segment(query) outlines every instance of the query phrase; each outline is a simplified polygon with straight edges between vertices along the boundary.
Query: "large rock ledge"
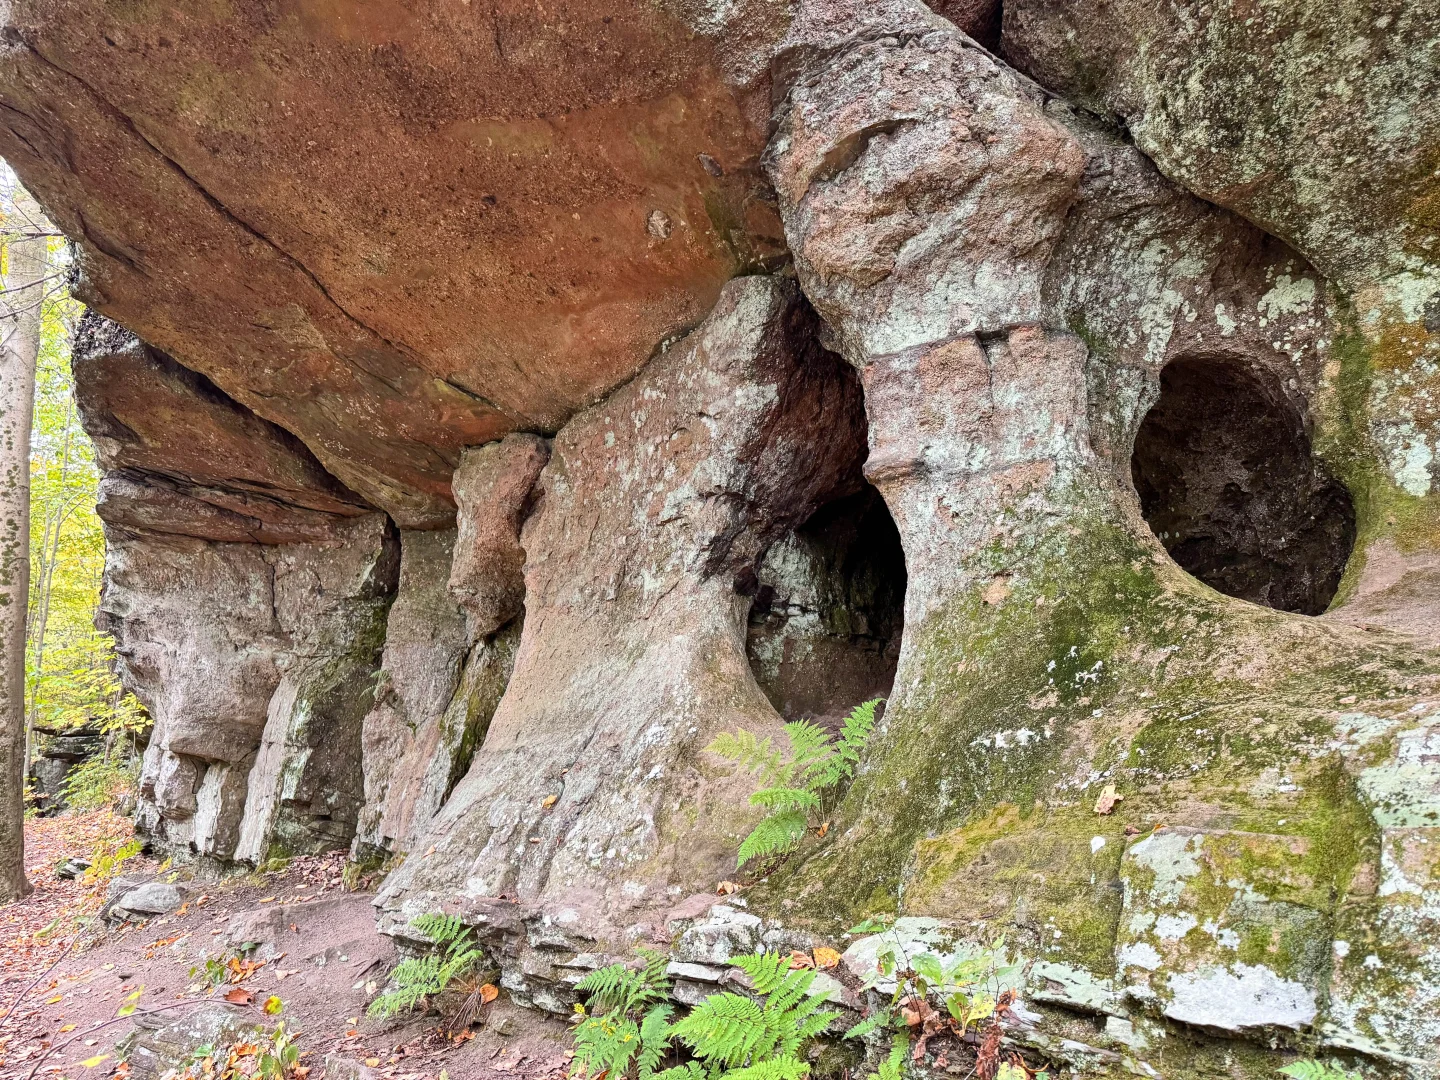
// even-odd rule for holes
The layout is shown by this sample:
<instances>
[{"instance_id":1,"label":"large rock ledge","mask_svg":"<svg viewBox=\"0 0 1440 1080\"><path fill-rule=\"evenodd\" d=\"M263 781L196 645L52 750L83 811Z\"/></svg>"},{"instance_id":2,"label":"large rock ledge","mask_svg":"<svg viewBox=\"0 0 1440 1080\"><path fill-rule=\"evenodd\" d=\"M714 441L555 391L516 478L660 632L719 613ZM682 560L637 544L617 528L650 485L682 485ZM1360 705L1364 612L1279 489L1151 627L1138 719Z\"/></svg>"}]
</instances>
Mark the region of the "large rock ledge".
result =
<instances>
[{"instance_id":1,"label":"large rock ledge","mask_svg":"<svg viewBox=\"0 0 1440 1080\"><path fill-rule=\"evenodd\" d=\"M0 54L0 148L78 245L88 314L76 347L77 398L100 453L108 558L100 619L157 727L144 766L139 825L155 845L216 870L349 844L356 862L389 873L377 898L381 928L404 939L416 913L452 910L477 927L517 1001L564 1012L583 973L648 941L670 948L682 1002L722 984L728 958L754 948L841 944L858 972L877 942L842 940L854 920L883 912L915 947L964 948L1002 932L1025 964L1016 1040L1080 1071L1258 1079L1295 1054L1337 1054L1380 1076L1440 1076L1440 436L1433 109L1440 61L1415 12L1330 0L1295 11L1031 2L984 4L851 0L568 4L551 12L504 0L489 13L378 3L340 15L246 3L167 14L82 0L16 0ZM722 729L782 738L781 717L834 718L872 693L888 697L882 724L826 832L722 904L713 894L754 816L749 781L701 749ZM1313 53L1333 56L1338 78L1309 86ZM1095 809L1107 784L1125 797L1110 814Z\"/></svg>"}]
</instances>

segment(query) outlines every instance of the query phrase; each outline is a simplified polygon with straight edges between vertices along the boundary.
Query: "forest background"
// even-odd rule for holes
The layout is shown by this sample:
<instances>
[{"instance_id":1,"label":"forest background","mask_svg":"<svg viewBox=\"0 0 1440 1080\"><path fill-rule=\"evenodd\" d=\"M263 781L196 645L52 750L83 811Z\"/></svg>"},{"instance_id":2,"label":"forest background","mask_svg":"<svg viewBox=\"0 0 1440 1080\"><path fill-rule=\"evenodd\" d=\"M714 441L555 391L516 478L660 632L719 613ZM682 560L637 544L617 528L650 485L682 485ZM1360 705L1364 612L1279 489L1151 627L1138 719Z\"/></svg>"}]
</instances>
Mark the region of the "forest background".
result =
<instances>
[{"instance_id":1,"label":"forest background","mask_svg":"<svg viewBox=\"0 0 1440 1080\"><path fill-rule=\"evenodd\" d=\"M92 733L103 739L103 751L72 768L65 783L65 804L80 810L110 805L135 784L141 740L149 722L140 704L124 690L114 673L114 641L94 628L105 558L104 535L96 510L99 476L93 445L81 427L75 399L71 355L75 329L85 308L69 292L73 264L67 241L47 223L27 221L14 198L17 182L7 168L0 180L0 208L8 253L10 236L40 227L50 230L50 266L43 299L30 460L30 583L26 647L26 715L29 762L42 752L50 738L74 732ZM27 790L27 810L44 811L47 801L40 793Z\"/></svg>"}]
</instances>

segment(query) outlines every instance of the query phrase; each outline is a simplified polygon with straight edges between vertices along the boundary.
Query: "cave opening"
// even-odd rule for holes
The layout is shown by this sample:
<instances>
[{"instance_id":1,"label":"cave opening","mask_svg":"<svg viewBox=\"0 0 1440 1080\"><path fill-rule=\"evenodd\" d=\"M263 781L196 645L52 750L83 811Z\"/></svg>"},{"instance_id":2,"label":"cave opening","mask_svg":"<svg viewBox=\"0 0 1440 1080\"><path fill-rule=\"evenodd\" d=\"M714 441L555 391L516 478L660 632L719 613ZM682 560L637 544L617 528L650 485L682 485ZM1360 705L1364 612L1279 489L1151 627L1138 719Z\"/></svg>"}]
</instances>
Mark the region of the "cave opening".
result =
<instances>
[{"instance_id":1,"label":"cave opening","mask_svg":"<svg viewBox=\"0 0 1440 1080\"><path fill-rule=\"evenodd\" d=\"M866 483L859 492L825 504L802 525L770 547L759 566L747 633L747 652L757 680L771 702L786 720L807 719L836 728L855 705L875 697L887 697L893 685L902 635L906 577L905 562L898 531L878 490Z\"/></svg>"},{"instance_id":2,"label":"cave opening","mask_svg":"<svg viewBox=\"0 0 1440 1080\"><path fill-rule=\"evenodd\" d=\"M1335 595L1355 538L1355 513L1350 495L1313 453L1302 410L1276 377L1228 357L1177 358L1161 372L1159 397L1138 429L1132 461L1132 476L1146 522L1178 565L1219 592L1276 609L1306 615L1323 614Z\"/></svg>"}]
</instances>

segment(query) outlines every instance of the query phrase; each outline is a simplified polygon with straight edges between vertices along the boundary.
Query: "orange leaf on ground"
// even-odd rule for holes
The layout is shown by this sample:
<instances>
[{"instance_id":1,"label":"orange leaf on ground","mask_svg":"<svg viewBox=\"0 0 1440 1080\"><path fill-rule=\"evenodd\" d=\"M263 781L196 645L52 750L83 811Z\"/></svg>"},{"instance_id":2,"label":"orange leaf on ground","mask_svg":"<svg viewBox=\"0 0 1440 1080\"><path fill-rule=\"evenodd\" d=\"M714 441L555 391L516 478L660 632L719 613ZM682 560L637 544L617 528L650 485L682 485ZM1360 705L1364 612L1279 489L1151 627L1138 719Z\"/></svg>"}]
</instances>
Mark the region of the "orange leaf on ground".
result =
<instances>
[{"instance_id":1,"label":"orange leaf on ground","mask_svg":"<svg viewBox=\"0 0 1440 1080\"><path fill-rule=\"evenodd\" d=\"M812 953L816 967L822 970L834 969L840 962L840 953L832 948L821 946L815 948Z\"/></svg>"},{"instance_id":2,"label":"orange leaf on ground","mask_svg":"<svg viewBox=\"0 0 1440 1080\"><path fill-rule=\"evenodd\" d=\"M253 993L247 989L237 987L227 992L224 996L226 1001L238 1005L248 1005L253 1001L254 997Z\"/></svg>"},{"instance_id":3,"label":"orange leaf on ground","mask_svg":"<svg viewBox=\"0 0 1440 1080\"><path fill-rule=\"evenodd\" d=\"M499 994L498 988L492 984L487 983L482 985L479 992L482 1004L487 1004L497 998Z\"/></svg>"},{"instance_id":4,"label":"orange leaf on ground","mask_svg":"<svg viewBox=\"0 0 1440 1080\"><path fill-rule=\"evenodd\" d=\"M739 887L735 882L726 880L718 883L716 890L718 895L730 895L738 891Z\"/></svg>"},{"instance_id":5,"label":"orange leaf on ground","mask_svg":"<svg viewBox=\"0 0 1440 1080\"><path fill-rule=\"evenodd\" d=\"M791 969L815 968L816 962L807 954L797 950L793 950L790 955L789 961Z\"/></svg>"}]
</instances>

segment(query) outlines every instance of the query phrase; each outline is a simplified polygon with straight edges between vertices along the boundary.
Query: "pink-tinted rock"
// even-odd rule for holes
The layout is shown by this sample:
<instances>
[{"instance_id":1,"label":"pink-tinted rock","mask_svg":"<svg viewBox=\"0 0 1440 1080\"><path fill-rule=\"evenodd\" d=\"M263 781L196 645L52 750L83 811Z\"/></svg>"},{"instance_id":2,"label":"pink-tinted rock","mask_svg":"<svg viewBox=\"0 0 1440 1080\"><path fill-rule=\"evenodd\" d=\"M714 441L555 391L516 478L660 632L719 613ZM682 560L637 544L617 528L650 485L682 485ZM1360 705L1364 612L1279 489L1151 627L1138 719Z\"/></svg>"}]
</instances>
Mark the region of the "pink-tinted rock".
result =
<instances>
[{"instance_id":1,"label":"pink-tinted rock","mask_svg":"<svg viewBox=\"0 0 1440 1080\"><path fill-rule=\"evenodd\" d=\"M862 451L858 387L843 363L814 344L813 323L792 288L771 278L749 277L730 284L707 322L610 398L577 417L558 434L542 479L540 505L524 529L526 616L514 673L469 773L416 847L434 854L411 857L389 878L378 902L404 922L409 913L452 898L511 895L569 938L617 938L626 927L669 908L676 893L708 888L734 865L735 846L746 827L748 780L696 757L715 734L742 726L763 736L779 733L779 718L755 684L744 652L747 598L736 593L736 574L750 570L765 546L833 496L855 489Z\"/></svg>"},{"instance_id":2,"label":"pink-tinted rock","mask_svg":"<svg viewBox=\"0 0 1440 1080\"><path fill-rule=\"evenodd\" d=\"M455 552L449 578L450 593L465 611L471 641L490 635L519 614L524 605L524 553L520 543L520 531L525 515L533 505L534 486L550 454L548 442L530 434L512 434L499 442L469 449L463 455L451 483L458 506Z\"/></svg>"},{"instance_id":3,"label":"pink-tinted rock","mask_svg":"<svg viewBox=\"0 0 1440 1080\"><path fill-rule=\"evenodd\" d=\"M0 96L7 108L0 149L60 225L78 241L85 299L264 417L295 433L337 478L409 529L450 524L449 479L461 451L518 429L549 430L639 369L658 341L700 321L729 277L779 254L779 229L756 164L766 136L768 53L789 19L781 0L691 1L663 6L583 0L549 12L526 0L503 0L482 10L439 0L334 8L311 4L283 13L253 0L222 7L115 9L94 0L30 1L6 9L7 48L0 66Z\"/></svg>"}]
</instances>

